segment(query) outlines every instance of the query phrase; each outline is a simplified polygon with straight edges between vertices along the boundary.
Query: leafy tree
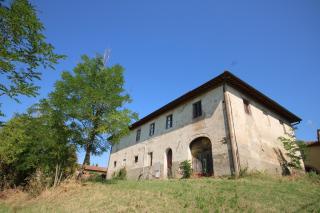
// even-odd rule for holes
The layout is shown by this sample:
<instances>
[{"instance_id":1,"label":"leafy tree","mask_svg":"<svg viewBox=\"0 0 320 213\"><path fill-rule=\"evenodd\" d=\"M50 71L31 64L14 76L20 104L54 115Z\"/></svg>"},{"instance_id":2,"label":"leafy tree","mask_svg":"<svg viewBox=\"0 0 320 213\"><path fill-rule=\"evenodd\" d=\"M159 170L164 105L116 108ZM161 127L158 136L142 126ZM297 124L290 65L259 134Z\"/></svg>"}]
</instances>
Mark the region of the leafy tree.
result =
<instances>
[{"instance_id":1,"label":"leafy tree","mask_svg":"<svg viewBox=\"0 0 320 213\"><path fill-rule=\"evenodd\" d=\"M76 162L76 149L68 140L70 131L66 127L58 112L52 110L48 110L47 106L44 104L36 110L34 107L31 111L35 114L34 115L28 114L17 115L9 121L0 130L0 188L7 184L8 186L26 184L28 179L37 171L41 171L44 176L49 177L48 182L50 186L53 182L57 166L59 167L59 174L60 180L64 174L65 175L70 174Z\"/></svg>"},{"instance_id":2,"label":"leafy tree","mask_svg":"<svg viewBox=\"0 0 320 213\"><path fill-rule=\"evenodd\" d=\"M294 136L293 138L293 135L287 134L287 136L285 137L279 137L279 139L282 143L284 146L285 151L286 149L286 156L288 157L289 161L285 161L284 163L286 167L291 168L298 169L302 169L301 161L305 160L306 154L306 144L302 141L296 140Z\"/></svg>"},{"instance_id":3,"label":"leafy tree","mask_svg":"<svg viewBox=\"0 0 320 213\"><path fill-rule=\"evenodd\" d=\"M64 58L64 56L53 53L54 48L51 44L46 42L43 33L44 27L38 18L34 7L26 0L13 0L11 4L7 7L6 7L0 3L0 73L2 81L0 83L0 97L5 95L18 101L17 95L36 96L37 94L38 86L34 85L34 81L41 78L41 72L37 69L41 66L45 68L47 67L54 68L54 66L58 61L60 59Z\"/></svg>"},{"instance_id":4,"label":"leafy tree","mask_svg":"<svg viewBox=\"0 0 320 213\"><path fill-rule=\"evenodd\" d=\"M84 55L81 62L74 68L73 73L67 72L62 72L62 80L56 82L55 87L55 91L49 95L50 102L58 109L66 115L66 122L70 128L75 132L73 140L81 146L86 152L83 164L90 165L90 154L97 155L101 154L107 150L111 144L117 143L122 136L128 133L128 126L132 120L138 116L123 106L130 102L130 98L123 87L124 83L123 72L124 70L119 64L109 68L104 67L103 58L99 55L93 58Z\"/></svg>"}]
</instances>

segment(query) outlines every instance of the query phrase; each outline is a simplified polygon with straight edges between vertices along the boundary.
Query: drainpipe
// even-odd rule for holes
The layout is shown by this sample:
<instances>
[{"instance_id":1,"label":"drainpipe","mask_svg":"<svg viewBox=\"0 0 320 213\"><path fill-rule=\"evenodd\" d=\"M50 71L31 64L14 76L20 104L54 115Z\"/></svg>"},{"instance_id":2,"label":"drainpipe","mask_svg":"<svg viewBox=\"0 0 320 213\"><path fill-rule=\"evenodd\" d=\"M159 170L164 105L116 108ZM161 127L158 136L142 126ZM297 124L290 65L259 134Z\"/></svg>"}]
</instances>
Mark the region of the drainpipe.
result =
<instances>
[{"instance_id":1,"label":"drainpipe","mask_svg":"<svg viewBox=\"0 0 320 213\"><path fill-rule=\"evenodd\" d=\"M228 97L226 92L225 83L223 84L224 102L224 103L226 111L226 115L228 132L228 136L230 140L232 155L234 170L235 176L238 177L239 175L240 169L238 153L237 144L235 135L233 125L231 114L232 113L231 108Z\"/></svg>"}]
</instances>

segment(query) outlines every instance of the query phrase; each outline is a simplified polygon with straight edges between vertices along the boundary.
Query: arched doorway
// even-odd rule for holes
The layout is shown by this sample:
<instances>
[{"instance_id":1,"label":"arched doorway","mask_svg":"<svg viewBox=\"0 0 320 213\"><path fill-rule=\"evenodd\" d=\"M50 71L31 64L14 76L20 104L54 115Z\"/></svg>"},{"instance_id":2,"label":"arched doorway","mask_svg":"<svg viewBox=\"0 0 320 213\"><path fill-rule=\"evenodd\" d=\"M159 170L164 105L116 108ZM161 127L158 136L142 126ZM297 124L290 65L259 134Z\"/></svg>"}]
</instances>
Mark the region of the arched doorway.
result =
<instances>
[{"instance_id":1,"label":"arched doorway","mask_svg":"<svg viewBox=\"0 0 320 213\"><path fill-rule=\"evenodd\" d=\"M167 166L167 178L172 178L173 174L172 176L172 151L170 147L169 150L168 148L166 152Z\"/></svg>"},{"instance_id":2,"label":"arched doorway","mask_svg":"<svg viewBox=\"0 0 320 213\"><path fill-rule=\"evenodd\" d=\"M213 164L212 151L212 147L211 143L209 139L205 137L201 137L193 140L190 144L190 149L192 156L192 164L193 172L195 175L204 176L212 176L213 174Z\"/></svg>"}]
</instances>

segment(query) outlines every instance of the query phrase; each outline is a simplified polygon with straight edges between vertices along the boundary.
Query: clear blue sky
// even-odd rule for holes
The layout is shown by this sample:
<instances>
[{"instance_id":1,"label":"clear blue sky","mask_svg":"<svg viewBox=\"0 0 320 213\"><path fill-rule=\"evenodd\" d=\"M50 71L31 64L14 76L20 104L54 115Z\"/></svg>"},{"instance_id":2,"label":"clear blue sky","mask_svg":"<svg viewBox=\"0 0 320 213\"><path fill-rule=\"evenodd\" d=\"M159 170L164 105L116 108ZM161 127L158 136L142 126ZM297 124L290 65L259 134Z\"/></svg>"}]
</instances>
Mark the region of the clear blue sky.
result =
<instances>
[{"instance_id":1,"label":"clear blue sky","mask_svg":"<svg viewBox=\"0 0 320 213\"><path fill-rule=\"evenodd\" d=\"M60 78L60 73L65 70L71 70L80 61L80 55L85 54L92 56L96 53L103 53L106 48L111 48L110 65L118 63L126 68L125 78L127 90L134 100L129 106L133 111L138 112L141 118L187 91L196 87L227 69L302 118L303 120L298 127L297 135L299 139L312 140L316 139L316 129L320 127L320 23L320 0L276 0L226 1L209 0L203 1L169 0L155 1L146 0L124 1L120 0L108 1L93 0L89 1L70 0L40 1L32 0L38 11L39 16L46 28L45 32L48 41L56 47L56 52L64 54L69 57L58 65L56 71L44 70L42 81L37 83L41 86L40 95L36 98L22 98L20 104L1 97L2 107L8 119L16 112L24 112L26 108L52 91L54 82ZM107 154L93 158L93 162L106 167ZM79 153L80 161L84 154Z\"/></svg>"}]
</instances>

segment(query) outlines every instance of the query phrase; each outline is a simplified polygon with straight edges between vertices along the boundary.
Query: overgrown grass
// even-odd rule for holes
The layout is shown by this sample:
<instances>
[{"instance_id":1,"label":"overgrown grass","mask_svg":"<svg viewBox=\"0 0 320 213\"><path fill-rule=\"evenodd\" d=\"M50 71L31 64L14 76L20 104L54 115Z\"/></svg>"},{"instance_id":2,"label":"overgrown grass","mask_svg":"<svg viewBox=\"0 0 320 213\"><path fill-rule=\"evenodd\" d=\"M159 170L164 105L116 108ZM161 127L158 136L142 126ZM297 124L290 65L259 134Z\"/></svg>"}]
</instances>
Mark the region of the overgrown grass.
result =
<instances>
[{"instance_id":1,"label":"overgrown grass","mask_svg":"<svg viewBox=\"0 0 320 213\"><path fill-rule=\"evenodd\" d=\"M159 180L145 181L125 181L119 180L105 181L97 179L91 180L81 184L71 183L66 183L52 191L47 191L35 199L31 199L21 196L14 196L5 200L0 201L0 211L35 212L152 212L256 212L320 212L320 182L319 176L312 175L301 177L272 177L260 174L253 174L240 179L220 178L212 178L169 180L163 181Z\"/></svg>"}]
</instances>

